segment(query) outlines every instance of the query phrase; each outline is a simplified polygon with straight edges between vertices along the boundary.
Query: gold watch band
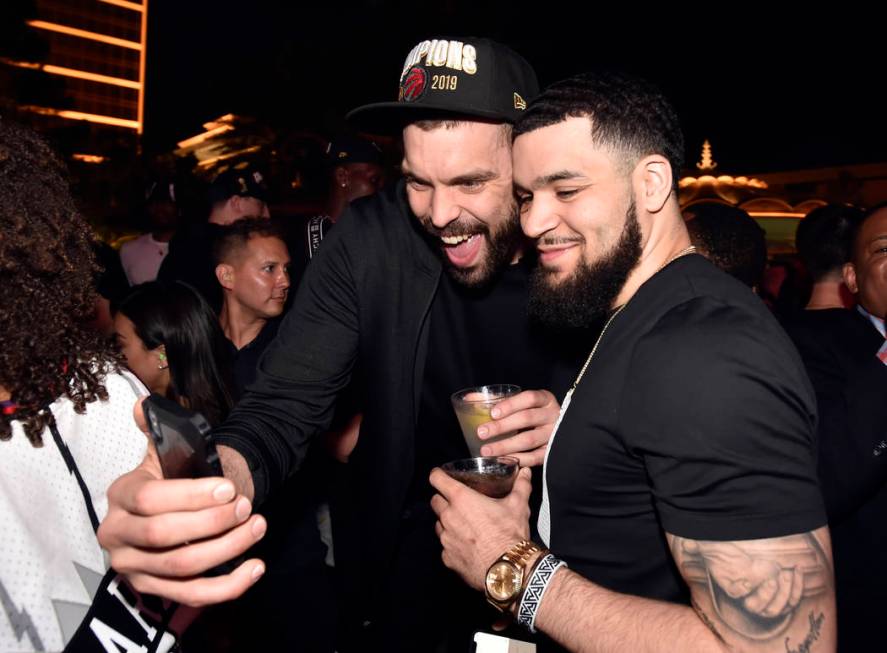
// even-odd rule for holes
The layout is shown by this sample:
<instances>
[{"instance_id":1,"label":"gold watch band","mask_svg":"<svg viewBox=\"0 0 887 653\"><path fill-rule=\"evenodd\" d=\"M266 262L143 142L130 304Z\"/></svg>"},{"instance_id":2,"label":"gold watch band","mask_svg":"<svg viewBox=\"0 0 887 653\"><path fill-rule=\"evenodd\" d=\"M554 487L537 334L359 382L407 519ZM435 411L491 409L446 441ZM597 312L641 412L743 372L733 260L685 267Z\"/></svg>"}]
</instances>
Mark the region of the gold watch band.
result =
<instances>
[{"instance_id":1,"label":"gold watch band","mask_svg":"<svg viewBox=\"0 0 887 653\"><path fill-rule=\"evenodd\" d=\"M528 540L522 540L511 547L497 559L497 563L505 561L520 570L521 578L521 586L512 599L506 603L493 600L491 602L504 613L510 613L511 609L522 595L525 590L529 576L528 564L535 554L544 554L545 549Z\"/></svg>"},{"instance_id":2,"label":"gold watch band","mask_svg":"<svg viewBox=\"0 0 887 653\"><path fill-rule=\"evenodd\" d=\"M527 540L522 540L507 550L499 559L508 561L515 565L522 566L521 563L533 550L538 548L535 544Z\"/></svg>"}]
</instances>

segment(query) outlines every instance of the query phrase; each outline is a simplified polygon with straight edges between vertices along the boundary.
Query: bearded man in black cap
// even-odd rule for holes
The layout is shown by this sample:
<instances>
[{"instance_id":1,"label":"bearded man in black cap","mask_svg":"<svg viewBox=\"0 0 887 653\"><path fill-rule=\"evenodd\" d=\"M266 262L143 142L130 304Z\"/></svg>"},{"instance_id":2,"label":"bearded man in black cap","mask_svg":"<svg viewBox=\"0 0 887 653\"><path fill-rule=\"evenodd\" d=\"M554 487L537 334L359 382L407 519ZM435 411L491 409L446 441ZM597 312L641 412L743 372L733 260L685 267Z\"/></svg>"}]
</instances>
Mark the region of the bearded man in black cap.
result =
<instances>
[{"instance_id":1,"label":"bearded man in black cap","mask_svg":"<svg viewBox=\"0 0 887 653\"><path fill-rule=\"evenodd\" d=\"M161 473L153 459L119 481L110 495L111 512L102 529L102 541L112 554L112 565L129 574L138 588L191 604L225 600L241 593L265 571L261 562L251 559L227 577L194 580L195 575L244 551L264 534L264 520L250 514L250 500L260 504L299 466L309 441L329 426L337 397L359 372L364 419L341 492L348 507L335 534L337 571L345 578L340 598L361 650L409 651L468 650L471 630L489 623L493 613L441 565L426 475L434 465L469 455L448 399L459 388L499 381L558 391L575 368L577 359L561 352L526 319L530 271L512 189L511 125L539 89L530 65L510 49L485 39L425 40L410 52L401 72L398 101L365 106L349 116L363 127L401 129L404 141L403 181L384 192L352 204L321 247L307 271L293 307L259 366L259 377L216 436L228 480L159 481ZM483 455L515 454L525 466L540 464L559 407L551 391L525 391L500 403L492 421L477 429L482 439L518 431L519 435L483 446ZM176 530L163 530L174 519Z\"/></svg>"}]
</instances>

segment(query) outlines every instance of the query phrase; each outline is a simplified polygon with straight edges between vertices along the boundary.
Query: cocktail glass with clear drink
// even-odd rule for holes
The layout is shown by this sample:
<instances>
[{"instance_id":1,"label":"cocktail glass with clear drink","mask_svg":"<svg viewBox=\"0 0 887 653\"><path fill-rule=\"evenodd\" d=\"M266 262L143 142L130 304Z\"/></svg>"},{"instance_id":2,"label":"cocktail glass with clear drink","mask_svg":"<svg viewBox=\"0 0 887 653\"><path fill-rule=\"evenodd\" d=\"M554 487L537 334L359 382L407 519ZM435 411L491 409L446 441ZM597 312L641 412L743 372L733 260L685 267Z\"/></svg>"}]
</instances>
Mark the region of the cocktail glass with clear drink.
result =
<instances>
[{"instance_id":1,"label":"cocktail glass with clear drink","mask_svg":"<svg viewBox=\"0 0 887 653\"><path fill-rule=\"evenodd\" d=\"M484 440L480 439L477 434L478 427L482 424L492 421L490 411L498 403L508 397L518 394L522 391L519 386L507 384L494 384L463 389L453 394L451 400L468 448L473 457L481 456L480 449L483 444L503 439L512 436L513 432L508 433Z\"/></svg>"}]
</instances>

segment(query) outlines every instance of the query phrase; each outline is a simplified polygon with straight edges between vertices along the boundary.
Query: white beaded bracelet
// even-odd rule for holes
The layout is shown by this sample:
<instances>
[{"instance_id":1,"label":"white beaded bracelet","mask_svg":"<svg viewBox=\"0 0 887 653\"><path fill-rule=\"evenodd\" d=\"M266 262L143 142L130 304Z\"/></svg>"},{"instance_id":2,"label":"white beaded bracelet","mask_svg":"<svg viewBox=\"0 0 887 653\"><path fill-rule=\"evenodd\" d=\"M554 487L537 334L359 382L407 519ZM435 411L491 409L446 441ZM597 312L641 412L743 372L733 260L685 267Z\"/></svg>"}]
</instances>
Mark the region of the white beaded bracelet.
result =
<instances>
[{"instance_id":1,"label":"white beaded bracelet","mask_svg":"<svg viewBox=\"0 0 887 653\"><path fill-rule=\"evenodd\" d=\"M536 613L553 575L559 568L568 566L549 552L538 563L533 570L521 599L517 614L517 622L526 628L532 633L536 633L535 625Z\"/></svg>"}]
</instances>

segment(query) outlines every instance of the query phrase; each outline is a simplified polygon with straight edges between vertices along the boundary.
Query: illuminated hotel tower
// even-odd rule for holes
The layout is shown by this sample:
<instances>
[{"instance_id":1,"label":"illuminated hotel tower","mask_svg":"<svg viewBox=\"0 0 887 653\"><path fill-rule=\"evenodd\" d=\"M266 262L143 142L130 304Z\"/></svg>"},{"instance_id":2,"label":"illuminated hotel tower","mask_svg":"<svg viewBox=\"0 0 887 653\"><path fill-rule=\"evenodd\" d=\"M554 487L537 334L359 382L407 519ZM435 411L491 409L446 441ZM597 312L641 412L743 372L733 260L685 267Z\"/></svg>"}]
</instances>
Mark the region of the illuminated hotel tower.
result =
<instances>
[{"instance_id":1,"label":"illuminated hotel tower","mask_svg":"<svg viewBox=\"0 0 887 653\"><path fill-rule=\"evenodd\" d=\"M143 125L145 66L148 0L35 0L35 16L27 20L28 29L34 30L48 48L39 62L4 58L1 63L20 68L31 68L44 74L64 79L64 106L44 106L37 104L19 104L19 110L45 117L50 126L63 127L77 121L86 121L96 131L114 130L119 135L141 135Z\"/></svg>"}]
</instances>

